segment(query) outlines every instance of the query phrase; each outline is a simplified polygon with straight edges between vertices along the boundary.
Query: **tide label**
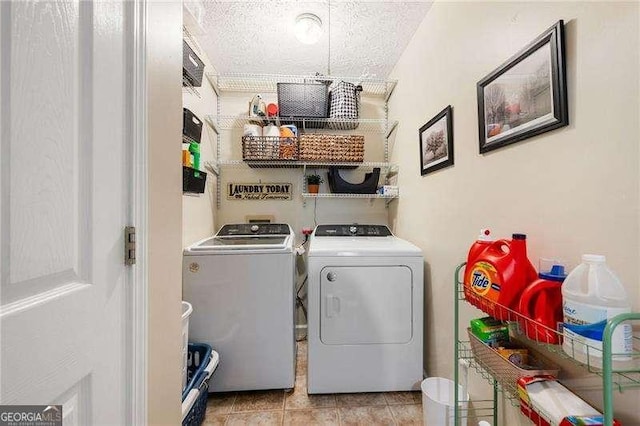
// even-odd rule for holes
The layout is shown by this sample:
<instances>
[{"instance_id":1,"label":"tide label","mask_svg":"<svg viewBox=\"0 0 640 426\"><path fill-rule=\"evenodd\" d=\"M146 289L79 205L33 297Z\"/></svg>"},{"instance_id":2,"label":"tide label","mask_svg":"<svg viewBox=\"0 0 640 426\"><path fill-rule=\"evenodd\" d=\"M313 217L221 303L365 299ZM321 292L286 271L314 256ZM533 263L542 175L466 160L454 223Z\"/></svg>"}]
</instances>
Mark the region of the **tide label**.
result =
<instances>
[{"instance_id":1,"label":"tide label","mask_svg":"<svg viewBox=\"0 0 640 426\"><path fill-rule=\"evenodd\" d=\"M500 295L501 285L500 278L495 267L489 263L481 261L474 264L470 276L470 286L472 291L479 296L494 302L498 301Z\"/></svg>"}]
</instances>

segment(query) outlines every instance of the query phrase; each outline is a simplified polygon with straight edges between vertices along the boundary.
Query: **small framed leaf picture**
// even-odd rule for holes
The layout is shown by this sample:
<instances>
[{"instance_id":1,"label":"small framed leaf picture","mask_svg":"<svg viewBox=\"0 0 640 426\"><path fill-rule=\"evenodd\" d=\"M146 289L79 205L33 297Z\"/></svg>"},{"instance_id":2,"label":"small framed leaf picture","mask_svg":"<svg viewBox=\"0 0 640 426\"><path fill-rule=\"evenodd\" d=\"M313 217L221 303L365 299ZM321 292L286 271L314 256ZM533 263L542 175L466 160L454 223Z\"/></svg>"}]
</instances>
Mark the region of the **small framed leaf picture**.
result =
<instances>
[{"instance_id":1,"label":"small framed leaf picture","mask_svg":"<svg viewBox=\"0 0 640 426\"><path fill-rule=\"evenodd\" d=\"M420 151L420 165L421 175L427 174L454 164L453 137L452 106L450 105L443 110L421 127L419 131Z\"/></svg>"}]
</instances>

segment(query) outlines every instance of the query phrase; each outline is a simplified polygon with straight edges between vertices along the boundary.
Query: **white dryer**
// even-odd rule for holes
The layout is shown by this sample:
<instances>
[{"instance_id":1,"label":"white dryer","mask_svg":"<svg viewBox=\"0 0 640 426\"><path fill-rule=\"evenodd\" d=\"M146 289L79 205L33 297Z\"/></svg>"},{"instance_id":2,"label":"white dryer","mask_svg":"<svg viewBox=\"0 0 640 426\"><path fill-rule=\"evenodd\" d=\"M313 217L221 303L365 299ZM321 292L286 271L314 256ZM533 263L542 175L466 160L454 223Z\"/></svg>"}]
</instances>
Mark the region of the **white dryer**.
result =
<instances>
[{"instance_id":1,"label":"white dryer","mask_svg":"<svg viewBox=\"0 0 640 426\"><path fill-rule=\"evenodd\" d=\"M268 389L293 388L295 377L295 331L294 327L295 283L295 253L293 249L294 234L288 224L232 224L223 226L216 235L196 243L183 251L183 298L194 306L190 320L190 340L209 344L220 354L220 364L210 385L210 392Z\"/></svg>"},{"instance_id":2,"label":"white dryer","mask_svg":"<svg viewBox=\"0 0 640 426\"><path fill-rule=\"evenodd\" d=\"M406 241L392 235L388 227L381 225L318 225L311 238L308 255L308 393L372 392L418 390L423 377L423 255L419 248Z\"/></svg>"}]
</instances>

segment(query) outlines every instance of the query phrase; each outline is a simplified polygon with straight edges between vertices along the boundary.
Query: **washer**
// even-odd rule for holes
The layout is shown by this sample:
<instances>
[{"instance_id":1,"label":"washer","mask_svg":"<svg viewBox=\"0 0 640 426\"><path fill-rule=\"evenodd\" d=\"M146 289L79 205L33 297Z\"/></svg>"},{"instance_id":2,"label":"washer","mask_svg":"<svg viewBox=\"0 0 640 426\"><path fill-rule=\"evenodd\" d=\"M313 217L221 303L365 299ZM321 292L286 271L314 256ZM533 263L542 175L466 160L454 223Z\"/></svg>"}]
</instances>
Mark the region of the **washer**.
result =
<instances>
[{"instance_id":1,"label":"washer","mask_svg":"<svg viewBox=\"0 0 640 426\"><path fill-rule=\"evenodd\" d=\"M324 393L401 391L419 389L423 376L423 255L419 248L393 235L386 225L318 225L311 238L308 255L308 358L307 389L309 394Z\"/></svg>"},{"instance_id":2,"label":"washer","mask_svg":"<svg viewBox=\"0 0 640 426\"><path fill-rule=\"evenodd\" d=\"M295 253L293 248L294 234L288 224L232 224L223 226L216 235L196 243L183 251L183 298L194 306L190 322L190 340L209 344L220 354L220 364L214 378L210 384L210 392L294 388L295 372L295 332L294 328L295 282Z\"/></svg>"}]
</instances>

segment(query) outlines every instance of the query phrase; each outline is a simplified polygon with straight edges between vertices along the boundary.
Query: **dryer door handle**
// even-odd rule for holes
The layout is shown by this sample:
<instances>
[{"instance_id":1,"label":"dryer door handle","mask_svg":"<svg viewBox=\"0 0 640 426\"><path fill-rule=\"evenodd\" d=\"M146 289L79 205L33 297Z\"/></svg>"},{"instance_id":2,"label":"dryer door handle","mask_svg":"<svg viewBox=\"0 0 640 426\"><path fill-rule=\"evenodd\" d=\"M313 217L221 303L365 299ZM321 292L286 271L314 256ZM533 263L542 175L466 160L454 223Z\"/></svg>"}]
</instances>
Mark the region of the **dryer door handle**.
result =
<instances>
[{"instance_id":1,"label":"dryer door handle","mask_svg":"<svg viewBox=\"0 0 640 426\"><path fill-rule=\"evenodd\" d=\"M332 294L328 294L325 299L326 303L326 318L332 318L336 316L340 313L340 299Z\"/></svg>"}]
</instances>

